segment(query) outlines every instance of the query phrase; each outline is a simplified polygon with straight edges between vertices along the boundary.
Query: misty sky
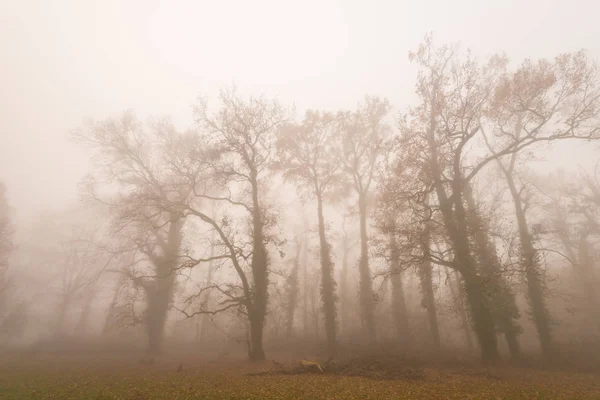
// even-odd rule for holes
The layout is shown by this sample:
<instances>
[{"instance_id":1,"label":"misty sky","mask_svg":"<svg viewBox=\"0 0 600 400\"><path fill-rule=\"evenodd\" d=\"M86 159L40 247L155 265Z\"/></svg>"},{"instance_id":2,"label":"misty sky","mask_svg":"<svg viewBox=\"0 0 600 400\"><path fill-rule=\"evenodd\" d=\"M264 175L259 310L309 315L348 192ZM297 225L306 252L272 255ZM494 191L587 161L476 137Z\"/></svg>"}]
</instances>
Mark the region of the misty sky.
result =
<instances>
[{"instance_id":1,"label":"misty sky","mask_svg":"<svg viewBox=\"0 0 600 400\"><path fill-rule=\"evenodd\" d=\"M381 1L321 0L288 1L282 0L216 0L212 1L192 0L0 0L0 177L7 185L11 202L21 217L44 207L60 207L76 199L76 184L87 169L87 155L68 141L67 134L87 117L104 118L132 107L143 120L150 115L171 115L181 128L192 124L191 106L199 93L214 97L221 86L236 83L242 91L278 96L283 103L295 103L299 113L309 107L352 108L366 93L388 97L397 109L404 109L411 101L416 71L408 62L407 51L415 49L426 32L433 31L439 42L460 42L481 56L504 51L516 62L525 57L551 57L559 53L585 48L595 60L600 60L600 2L592 0L514 0L492 1L458 0ZM577 146L578 161L595 158L590 144ZM564 151L552 157L566 164L574 158Z\"/></svg>"}]
</instances>

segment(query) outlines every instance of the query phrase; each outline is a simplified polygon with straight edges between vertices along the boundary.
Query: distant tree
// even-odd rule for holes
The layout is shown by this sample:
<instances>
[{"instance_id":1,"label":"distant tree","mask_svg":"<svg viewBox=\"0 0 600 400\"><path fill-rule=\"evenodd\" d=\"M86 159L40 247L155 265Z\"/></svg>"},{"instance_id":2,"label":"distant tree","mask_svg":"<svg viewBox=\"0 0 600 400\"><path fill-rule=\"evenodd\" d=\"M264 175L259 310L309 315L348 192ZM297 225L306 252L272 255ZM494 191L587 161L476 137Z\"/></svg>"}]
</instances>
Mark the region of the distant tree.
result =
<instances>
[{"instance_id":1,"label":"distant tree","mask_svg":"<svg viewBox=\"0 0 600 400\"><path fill-rule=\"evenodd\" d=\"M2 182L0 182L0 317L1 317L6 306L6 298L8 290L10 286L10 281L8 276L9 260L14 247L13 238L15 230L11 222L11 215L12 213L6 197L6 188Z\"/></svg>"},{"instance_id":2,"label":"distant tree","mask_svg":"<svg viewBox=\"0 0 600 400\"><path fill-rule=\"evenodd\" d=\"M349 287L350 283L349 271L350 267L349 262L351 251L359 242L360 238L354 232L347 230L347 223L351 216L349 212L345 212L343 216L341 239L342 263L340 273L340 279L339 283L340 289L340 314L341 330L344 331L349 328L349 324L351 312L350 297Z\"/></svg>"},{"instance_id":3,"label":"distant tree","mask_svg":"<svg viewBox=\"0 0 600 400\"><path fill-rule=\"evenodd\" d=\"M516 167L518 158L523 156L521 149L536 142L544 142L568 139L583 139L600 138L600 83L597 78L596 66L589 60L583 52L572 54L562 54L553 61L541 60L535 63L527 59L514 73L503 76L495 92L490 114L494 139L484 135L490 151L494 157L505 178L513 200L520 241L522 263L532 315L540 340L544 355L551 356L554 352L551 330L551 319L545 297L545 286L540 254L536 248L534 236L528 224L526 212L527 204L523 196L524 186L519 187L516 177ZM514 148L509 154L501 154L507 146Z\"/></svg>"},{"instance_id":4,"label":"distant tree","mask_svg":"<svg viewBox=\"0 0 600 400\"><path fill-rule=\"evenodd\" d=\"M182 248L184 219L178 213L165 208L163 204L174 201L185 202L190 192L172 190L175 177L168 175L164 158L169 136L164 134L164 128L170 126L164 121L155 121L148 133L132 112L126 112L121 117L100 122L91 121L73 133L75 140L95 150L94 168L84 183L85 194L88 200L105 205L110 213L112 220L111 232L117 247L106 245L105 250L110 254L133 253L132 261L123 271L135 285L143 290L146 302L146 309L143 318L148 337L148 352L154 354L161 353L167 314L173 299L177 273L184 263Z\"/></svg>"}]
</instances>

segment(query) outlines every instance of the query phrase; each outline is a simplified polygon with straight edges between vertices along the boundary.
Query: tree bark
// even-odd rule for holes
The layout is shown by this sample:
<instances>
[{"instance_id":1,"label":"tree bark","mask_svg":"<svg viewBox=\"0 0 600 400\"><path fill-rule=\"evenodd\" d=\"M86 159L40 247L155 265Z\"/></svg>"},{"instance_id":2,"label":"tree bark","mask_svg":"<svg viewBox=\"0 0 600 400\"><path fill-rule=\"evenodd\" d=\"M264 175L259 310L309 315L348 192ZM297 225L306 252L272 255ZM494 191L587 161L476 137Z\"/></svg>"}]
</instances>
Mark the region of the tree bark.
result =
<instances>
[{"instance_id":1,"label":"tree bark","mask_svg":"<svg viewBox=\"0 0 600 400\"><path fill-rule=\"evenodd\" d=\"M340 277L340 313L341 331L346 332L348 325L349 316L348 293L348 254L349 250L348 243L348 237L344 234L342 241L342 263Z\"/></svg>"},{"instance_id":2,"label":"tree bark","mask_svg":"<svg viewBox=\"0 0 600 400\"><path fill-rule=\"evenodd\" d=\"M368 254L367 214L367 203L366 194L360 192L359 197L360 229L361 252L359 265L360 283L360 291L361 307L363 324L366 329L368 339L371 346L376 342L375 308L374 295L372 285L372 280L370 272Z\"/></svg>"},{"instance_id":3,"label":"tree bark","mask_svg":"<svg viewBox=\"0 0 600 400\"><path fill-rule=\"evenodd\" d=\"M325 224L324 220L322 198L321 194L317 192L317 196L319 231L320 247L321 271L321 293L325 323L325 327L328 351L331 357L335 354L336 346L336 314L335 303L336 299L335 288L336 284L333 275L333 263L331 259L330 246L327 240L325 232Z\"/></svg>"},{"instance_id":4,"label":"tree bark","mask_svg":"<svg viewBox=\"0 0 600 400\"><path fill-rule=\"evenodd\" d=\"M253 251L251 263L251 268L253 273L254 293L252 305L252 311L248 313L249 320L251 327L251 348L249 351L251 361L258 361L266 359L263 346L263 334L266 317L268 297L268 254L265 245L263 229L263 220L258 197L258 189L257 172L251 168L252 206L253 246Z\"/></svg>"},{"instance_id":5,"label":"tree bark","mask_svg":"<svg viewBox=\"0 0 600 400\"><path fill-rule=\"evenodd\" d=\"M494 319L490 309L489 303L481 277L478 273L470 248L466 214L464 209L462 192L463 182L460 169L460 158L455 155L454 170L454 176L451 182L451 199L447 194L442 179L443 175L439 163L437 145L435 141L436 129L435 99L431 99L430 115L428 137L428 143L430 154L428 169L432 176L446 233L454 251L454 264L461 274L465 285L465 292L467 297L475 331L480 347L482 362L487 363L495 363L499 358Z\"/></svg>"},{"instance_id":6,"label":"tree bark","mask_svg":"<svg viewBox=\"0 0 600 400\"><path fill-rule=\"evenodd\" d=\"M163 255L155 258L156 263L155 268L156 276L152 282L144 285L147 303L145 321L148 338L147 352L152 355L156 355L161 354L164 340L164 332L167 316L173 297L175 285L176 275L175 271L177 266L182 239L182 230L184 221L174 213L170 213L169 217L170 219L166 242L162 247Z\"/></svg>"},{"instance_id":7,"label":"tree bark","mask_svg":"<svg viewBox=\"0 0 600 400\"><path fill-rule=\"evenodd\" d=\"M465 340L466 345L469 352L473 352L474 346L471 334L471 330L469 324L467 313L462 300L462 286L459 280L458 276L456 276L451 272L446 269L446 273L449 277L449 285L451 294L454 299L459 299L460 303L458 307L458 312L461 322L461 326L464 334Z\"/></svg>"},{"instance_id":8,"label":"tree bark","mask_svg":"<svg viewBox=\"0 0 600 400\"><path fill-rule=\"evenodd\" d=\"M522 254L522 264L524 268L528 295L532 313L533 320L537 330L543 354L547 357L551 357L554 352L550 324L550 317L546 302L544 291L544 281L543 274L540 263L540 257L533 244L533 237L529 230L524 207L519 192L516 187L512 173L512 161L510 169L501 168L504 173L514 203Z\"/></svg>"}]
</instances>

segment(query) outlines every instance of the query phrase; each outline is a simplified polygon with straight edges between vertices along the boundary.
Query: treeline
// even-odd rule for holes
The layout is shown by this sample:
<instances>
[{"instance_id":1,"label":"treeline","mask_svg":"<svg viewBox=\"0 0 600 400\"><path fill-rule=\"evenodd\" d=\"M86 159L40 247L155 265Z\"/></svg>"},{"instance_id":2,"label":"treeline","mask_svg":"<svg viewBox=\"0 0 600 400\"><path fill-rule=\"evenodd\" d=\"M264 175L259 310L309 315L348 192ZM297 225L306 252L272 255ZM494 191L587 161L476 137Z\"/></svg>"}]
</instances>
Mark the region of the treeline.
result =
<instances>
[{"instance_id":1,"label":"treeline","mask_svg":"<svg viewBox=\"0 0 600 400\"><path fill-rule=\"evenodd\" d=\"M75 233L62 249L60 267L73 266L63 277L62 307L66 309L78 291L87 293L91 308L93 282L111 272L120 277L108 306L107 325L143 325L150 354L162 351L168 312L202 324L198 334L202 338L211 319L224 313L241 322L250 360L265 359L264 340L266 326L291 336L301 318L306 332L309 303L322 327L328 354L335 355L354 315L359 317L362 338L372 347L381 340L381 320L392 321L398 346L408 348L415 339L414 326L407 304L407 277L413 270L418 278L431 346L440 353L444 344L440 318L449 311L440 306L439 284L444 283L468 349L477 346L485 363L500 359L499 340L504 340L513 360L523 358L520 340L524 318L532 321L543 355L551 360L561 349L556 333L564 314L553 313L553 288L573 294L568 303L583 317L577 322L590 340L597 340L600 329L597 283L600 186L592 170L575 176L543 176L532 169L535 153L545 144L571 140L600 139L600 95L596 65L582 52L558 55L554 60L527 60L512 68L507 58L496 54L482 61L454 46L435 46L429 36L409 58L419 69L415 88L418 101L396 115L386 99L366 96L355 110L330 111L308 110L301 119L280 102L262 97L242 97L234 88L221 91L217 109L201 98L193 109L196 125L181 133L167 118L141 122L131 111L103 121L90 121L72 133L73 139L94 152L93 167L81 186L84 201L102 214L98 228ZM351 251L358 248L356 297L351 285ZM389 288L389 304L382 302L374 280ZM319 267L309 266L313 248ZM57 326L63 326L64 310L58 312ZM135 314L140 301L144 312ZM202 270L202 278L189 272Z\"/></svg>"}]
</instances>

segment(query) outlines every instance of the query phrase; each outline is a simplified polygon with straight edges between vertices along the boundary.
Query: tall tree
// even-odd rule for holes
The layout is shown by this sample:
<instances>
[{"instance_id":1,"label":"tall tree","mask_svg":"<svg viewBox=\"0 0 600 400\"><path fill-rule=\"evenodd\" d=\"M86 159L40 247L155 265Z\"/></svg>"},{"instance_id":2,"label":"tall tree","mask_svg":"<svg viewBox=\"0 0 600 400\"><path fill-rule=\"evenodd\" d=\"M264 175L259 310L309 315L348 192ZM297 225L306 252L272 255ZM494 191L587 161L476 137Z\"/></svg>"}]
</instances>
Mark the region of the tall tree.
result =
<instances>
[{"instance_id":1,"label":"tall tree","mask_svg":"<svg viewBox=\"0 0 600 400\"><path fill-rule=\"evenodd\" d=\"M416 155L437 198L438 207L446 234L454 254L454 261L450 265L459 270L462 276L483 360L492 363L499 358L496 338L495 325L484 283L479 275L469 239L467 216L464 204L463 192L464 182L471 177L465 175L463 156L469 142L479 131L478 120L493 89L495 75L502 71L503 64L493 57L485 68L480 67L469 55L464 61L457 57L455 50L448 47L434 48L429 36L415 53L411 53L410 58L420 66L417 89L421 104L409 112L410 120L401 120L403 145ZM490 161L484 160L468 173L474 174Z\"/></svg>"},{"instance_id":2,"label":"tall tree","mask_svg":"<svg viewBox=\"0 0 600 400\"><path fill-rule=\"evenodd\" d=\"M13 242L13 238L15 230L11 222L11 210L6 197L6 188L2 182L0 182L0 316L2 316L6 305L6 298L10 283L8 276L9 258L14 247Z\"/></svg>"},{"instance_id":3,"label":"tall tree","mask_svg":"<svg viewBox=\"0 0 600 400\"><path fill-rule=\"evenodd\" d=\"M324 198L334 192L340 184L341 177L340 160L336 138L337 128L336 120L333 114L308 111L302 124L291 124L282 129L278 138L278 145L280 161L279 167L283 170L284 177L293 180L298 183L300 189L311 194L316 199L317 208L321 269L321 294L328 348L329 353L334 355L336 346L336 335L337 313L335 303L337 299L336 292L336 284L333 274L334 266L331 255L331 246L327 240L324 213Z\"/></svg>"},{"instance_id":4,"label":"tall tree","mask_svg":"<svg viewBox=\"0 0 600 400\"><path fill-rule=\"evenodd\" d=\"M14 248L13 239L15 230L11 222L11 210L6 195L6 186L0 181L0 317L3 316L6 306L6 299L10 285L8 274L9 262L9 258Z\"/></svg>"},{"instance_id":5,"label":"tall tree","mask_svg":"<svg viewBox=\"0 0 600 400\"><path fill-rule=\"evenodd\" d=\"M375 175L377 168L385 153L387 140L391 130L385 120L390 110L389 101L374 97L366 97L364 104L360 105L355 112L344 112L339 115L343 155L342 160L345 171L349 177L353 188L358 198L358 207L360 218L360 228L361 252L359 264L361 316L369 341L373 344L376 338L375 305L371 274L369 264L369 238L367 229L368 207Z\"/></svg>"},{"instance_id":6,"label":"tall tree","mask_svg":"<svg viewBox=\"0 0 600 400\"><path fill-rule=\"evenodd\" d=\"M505 75L494 92L493 105L490 114L494 136L500 146L494 144L488 136L484 137L491 153L500 156L495 159L506 180L513 201L520 240L522 265L534 323L536 327L544 355L550 357L554 351L551 329L551 320L545 298L544 279L541 263L541 255L534 245L535 240L527 221L526 203L523 197L524 185L520 189L515 178L517 161L522 153L515 150L540 141L552 141L562 139L587 139L600 137L600 86L597 79L596 67L591 63L583 52L572 54L562 54L553 61L541 60L535 63L530 60L525 60L514 73ZM516 149L505 156L496 149L513 145Z\"/></svg>"},{"instance_id":7,"label":"tall tree","mask_svg":"<svg viewBox=\"0 0 600 400\"><path fill-rule=\"evenodd\" d=\"M240 281L239 285L228 285L227 291L217 287L226 298L224 307L217 310L201 310L194 313L214 313L234 307L242 307L250 325L248 354L251 360L261 360L265 358L263 343L263 332L267 314L269 275L269 258L267 250L267 243L278 243L276 236L269 232L276 222L276 216L271 212L263 197L268 193L266 182L275 152L276 130L289 119L290 113L276 101L268 101L263 98L242 99L234 89L220 91L220 109L211 114L205 100L201 99L195 109L196 119L202 132L192 138L195 144L184 142L170 156L170 170L180 178L179 185L192 193L195 200L210 200L219 202L246 213L249 243L239 233L233 222L235 213L221 215L221 220L214 219L201 209L201 203L192 202L169 205L186 216L195 216L215 230L220 240L223 252L212 258L226 258L230 260ZM245 265L249 260L250 275L246 272Z\"/></svg>"},{"instance_id":8,"label":"tall tree","mask_svg":"<svg viewBox=\"0 0 600 400\"><path fill-rule=\"evenodd\" d=\"M112 249L113 253L129 251L135 253L134 260L124 272L145 293L146 307L144 322L148 338L147 351L152 354L161 353L166 319L173 297L177 274L181 260L184 221L179 214L165 209L161 203L173 201L185 201L190 193L168 191L172 177L167 175L162 156L166 144L161 130L165 121L157 121L148 133L132 112L126 112L121 117L100 122L91 121L73 133L75 140L92 148L96 155L93 169L85 182L88 199L107 206L113 221L112 233L114 237L119 237L128 249ZM149 266L150 271L144 271L143 265Z\"/></svg>"}]
</instances>

